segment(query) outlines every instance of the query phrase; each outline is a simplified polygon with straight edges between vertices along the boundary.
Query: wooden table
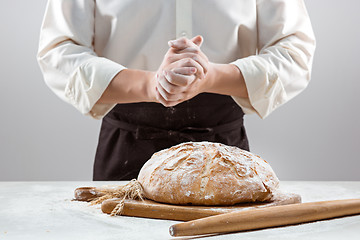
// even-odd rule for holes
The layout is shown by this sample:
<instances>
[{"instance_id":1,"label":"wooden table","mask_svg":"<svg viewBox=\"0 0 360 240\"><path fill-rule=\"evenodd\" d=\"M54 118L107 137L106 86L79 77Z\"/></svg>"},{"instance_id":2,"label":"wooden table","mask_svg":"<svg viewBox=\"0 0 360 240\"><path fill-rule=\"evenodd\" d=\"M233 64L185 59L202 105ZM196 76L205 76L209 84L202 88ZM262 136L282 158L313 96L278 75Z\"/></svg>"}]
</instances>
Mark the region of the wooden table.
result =
<instances>
[{"instance_id":1,"label":"wooden table","mask_svg":"<svg viewBox=\"0 0 360 240\"><path fill-rule=\"evenodd\" d=\"M149 219L122 216L112 217L102 213L99 206L89 206L88 203L72 201L74 188L85 186L99 186L111 184L122 184L126 182L0 182L0 240L15 239L58 239L105 240L150 239L172 239L168 232L169 226L178 222L174 221ZM299 225L213 236L195 239L233 239L260 240L274 239L278 240L285 239L305 239L309 240L322 239L337 239L358 240L360 235L360 215ZM360 181L354 182L316 182L294 181L283 181L280 186L283 190L300 194L304 202L341 199L360 198ZM192 239L190 238L173 238L177 239Z\"/></svg>"}]
</instances>

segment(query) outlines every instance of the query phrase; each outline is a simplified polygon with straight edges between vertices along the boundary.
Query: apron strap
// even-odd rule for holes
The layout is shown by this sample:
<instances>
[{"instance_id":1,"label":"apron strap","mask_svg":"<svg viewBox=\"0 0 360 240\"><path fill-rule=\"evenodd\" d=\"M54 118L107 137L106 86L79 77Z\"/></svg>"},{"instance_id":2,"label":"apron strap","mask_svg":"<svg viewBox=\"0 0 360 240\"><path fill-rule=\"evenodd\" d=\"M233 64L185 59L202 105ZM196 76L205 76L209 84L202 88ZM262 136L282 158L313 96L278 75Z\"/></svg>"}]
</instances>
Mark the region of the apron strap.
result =
<instances>
[{"instance_id":1,"label":"apron strap","mask_svg":"<svg viewBox=\"0 0 360 240\"><path fill-rule=\"evenodd\" d=\"M196 141L197 137L202 136L208 136L229 131L236 129L240 129L243 125L243 119L241 118L231 122L213 127L201 128L191 127L187 127L177 130L169 130L158 128L137 125L122 121L116 120L109 117L102 119L115 127L134 133L136 139L146 140L157 139L172 137L177 137L188 140L192 141Z\"/></svg>"}]
</instances>

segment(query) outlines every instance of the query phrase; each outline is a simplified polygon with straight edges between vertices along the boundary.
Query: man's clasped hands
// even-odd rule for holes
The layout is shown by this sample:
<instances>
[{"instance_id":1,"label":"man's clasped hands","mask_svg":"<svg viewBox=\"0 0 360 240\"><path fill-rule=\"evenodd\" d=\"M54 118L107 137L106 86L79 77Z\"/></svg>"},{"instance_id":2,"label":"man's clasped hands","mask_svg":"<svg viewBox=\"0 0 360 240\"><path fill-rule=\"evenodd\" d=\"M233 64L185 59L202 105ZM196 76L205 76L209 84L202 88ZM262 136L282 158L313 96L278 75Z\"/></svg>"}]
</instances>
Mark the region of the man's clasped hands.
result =
<instances>
[{"instance_id":1,"label":"man's clasped hands","mask_svg":"<svg viewBox=\"0 0 360 240\"><path fill-rule=\"evenodd\" d=\"M167 107L174 106L182 102L190 99L204 91L206 87L204 79L205 79L211 70L211 65L207 57L200 48L204 39L200 36L197 36L191 39L188 39L184 37L174 40L168 42L169 49L165 55L163 61L160 66L155 75L156 81L156 100Z\"/></svg>"}]
</instances>

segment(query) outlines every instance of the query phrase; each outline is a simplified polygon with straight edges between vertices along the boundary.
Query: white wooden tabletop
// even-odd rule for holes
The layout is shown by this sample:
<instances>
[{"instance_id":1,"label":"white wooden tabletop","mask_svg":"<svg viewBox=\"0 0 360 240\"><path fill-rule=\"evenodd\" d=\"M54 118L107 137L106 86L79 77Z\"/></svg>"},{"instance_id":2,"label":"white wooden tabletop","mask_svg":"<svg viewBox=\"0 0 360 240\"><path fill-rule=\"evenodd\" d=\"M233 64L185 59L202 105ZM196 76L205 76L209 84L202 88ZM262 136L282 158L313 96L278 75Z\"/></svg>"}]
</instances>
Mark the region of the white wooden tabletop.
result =
<instances>
[{"instance_id":1,"label":"white wooden tabletop","mask_svg":"<svg viewBox=\"0 0 360 240\"><path fill-rule=\"evenodd\" d=\"M122 184L126 182L72 182L0 182L0 240L17 239L58 239L97 240L158 239L192 239L194 238L172 238L169 233L169 227L177 221L151 219L121 216L112 217L101 212L100 206L91 206L87 203L83 202L72 201L74 191L77 187L90 186L98 186L116 184ZM330 240L337 239L358 240L360 235L360 215L283 227L203 237L196 237L193 239L242 239L251 240L259 239L263 240L272 239L305 239L309 240L322 239ZM327 182L281 181L281 190L301 194L303 202L341 199L360 198L360 181L354 182Z\"/></svg>"}]
</instances>

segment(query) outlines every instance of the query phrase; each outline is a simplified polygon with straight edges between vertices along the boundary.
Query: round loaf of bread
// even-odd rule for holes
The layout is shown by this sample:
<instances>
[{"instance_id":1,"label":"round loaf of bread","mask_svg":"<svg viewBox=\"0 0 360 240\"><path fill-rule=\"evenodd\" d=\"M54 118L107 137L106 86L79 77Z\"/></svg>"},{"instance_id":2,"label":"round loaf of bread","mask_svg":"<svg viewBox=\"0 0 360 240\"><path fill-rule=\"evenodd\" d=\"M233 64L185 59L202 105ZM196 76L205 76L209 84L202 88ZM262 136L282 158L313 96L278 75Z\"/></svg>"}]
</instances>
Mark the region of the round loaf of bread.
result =
<instances>
[{"instance_id":1,"label":"round loaf of bread","mask_svg":"<svg viewBox=\"0 0 360 240\"><path fill-rule=\"evenodd\" d=\"M189 142L180 144L156 153L144 164L138 176L138 180L142 185L147 198L159 202L184 205L188 204L199 205L231 205L244 202L265 201L272 199L272 194L278 187L279 181L269 164L258 156L239 148L217 143L203 142Z\"/></svg>"}]
</instances>

